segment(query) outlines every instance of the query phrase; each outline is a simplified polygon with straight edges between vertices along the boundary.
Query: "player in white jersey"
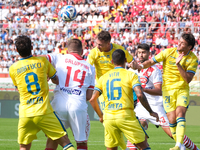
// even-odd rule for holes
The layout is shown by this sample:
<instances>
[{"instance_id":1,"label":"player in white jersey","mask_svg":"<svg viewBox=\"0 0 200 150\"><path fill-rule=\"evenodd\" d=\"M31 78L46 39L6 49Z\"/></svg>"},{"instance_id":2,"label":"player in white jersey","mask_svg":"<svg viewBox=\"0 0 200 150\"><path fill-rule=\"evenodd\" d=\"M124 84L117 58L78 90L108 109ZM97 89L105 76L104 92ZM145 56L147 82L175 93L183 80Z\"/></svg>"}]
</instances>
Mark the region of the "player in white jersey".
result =
<instances>
[{"instance_id":1,"label":"player in white jersey","mask_svg":"<svg viewBox=\"0 0 200 150\"><path fill-rule=\"evenodd\" d=\"M145 95L153 111L157 113L159 117L159 121L157 123L155 118L151 117L148 112L142 105L138 100L138 102L135 109L134 110L141 123L143 127L147 130L149 121L157 127L161 126L164 131L172 138L172 135L169 126L169 122L167 117L163 106L162 91L162 74L159 68L154 65L146 69L143 69L139 72L130 68L128 69L130 70L137 73L140 79L141 84ZM149 46L146 44L140 44L138 47L138 57L140 62L143 63L144 61L148 60L149 56ZM194 150L198 150L198 149L194 143L185 135L184 138L184 143L187 148ZM137 148L128 141L127 146L128 147L132 150L136 150Z\"/></svg>"},{"instance_id":2,"label":"player in white jersey","mask_svg":"<svg viewBox=\"0 0 200 150\"><path fill-rule=\"evenodd\" d=\"M60 54L47 54L47 58L55 67L57 71L57 75L59 79L59 85L57 85L54 91L54 98L51 103L53 108L66 128L70 127L73 133L75 140L77 143L77 149L87 150L87 142L89 134L90 128L90 124L89 117L87 111L88 104L87 106L86 100L90 99L92 95L95 83L95 71L94 67L87 62L83 60L81 56L83 51L82 48L82 44L80 40L76 39L73 39L68 42L68 54L64 55ZM48 139L47 144L56 144L50 139ZM54 148L57 149L57 143Z\"/></svg>"}]
</instances>

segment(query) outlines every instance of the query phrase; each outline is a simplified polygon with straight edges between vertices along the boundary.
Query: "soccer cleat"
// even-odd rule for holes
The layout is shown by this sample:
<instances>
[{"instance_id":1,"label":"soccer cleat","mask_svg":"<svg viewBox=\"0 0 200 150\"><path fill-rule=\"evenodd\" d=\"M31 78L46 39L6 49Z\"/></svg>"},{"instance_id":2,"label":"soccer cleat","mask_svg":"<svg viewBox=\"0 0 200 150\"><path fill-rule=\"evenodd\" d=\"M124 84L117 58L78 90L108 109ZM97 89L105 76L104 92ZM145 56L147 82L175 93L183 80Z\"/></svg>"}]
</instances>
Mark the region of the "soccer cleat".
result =
<instances>
[{"instance_id":1,"label":"soccer cleat","mask_svg":"<svg viewBox=\"0 0 200 150\"><path fill-rule=\"evenodd\" d=\"M180 150L186 150L186 148L183 143L180 148Z\"/></svg>"},{"instance_id":2,"label":"soccer cleat","mask_svg":"<svg viewBox=\"0 0 200 150\"><path fill-rule=\"evenodd\" d=\"M170 150L179 150L181 149L177 146L174 147L169 149Z\"/></svg>"}]
</instances>

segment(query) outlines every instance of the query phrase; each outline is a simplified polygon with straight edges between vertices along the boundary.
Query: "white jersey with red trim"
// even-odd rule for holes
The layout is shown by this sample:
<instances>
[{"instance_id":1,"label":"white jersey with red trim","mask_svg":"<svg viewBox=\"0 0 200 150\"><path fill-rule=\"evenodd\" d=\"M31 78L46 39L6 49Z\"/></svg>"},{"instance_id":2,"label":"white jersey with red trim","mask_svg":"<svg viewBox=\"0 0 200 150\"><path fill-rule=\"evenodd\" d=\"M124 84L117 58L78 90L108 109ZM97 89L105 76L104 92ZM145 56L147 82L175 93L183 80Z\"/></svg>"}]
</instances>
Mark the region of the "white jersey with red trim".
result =
<instances>
[{"instance_id":1,"label":"white jersey with red trim","mask_svg":"<svg viewBox=\"0 0 200 150\"><path fill-rule=\"evenodd\" d=\"M154 85L157 84L162 84L162 74L161 72L156 65L154 65L146 69L143 69L139 72L135 70L131 69L130 70L137 73L140 79L141 84L142 88L150 89L154 89L155 88ZM162 96L157 96L151 95L145 92L144 91L145 96L146 96L148 101L150 105L162 105Z\"/></svg>"},{"instance_id":2,"label":"white jersey with red trim","mask_svg":"<svg viewBox=\"0 0 200 150\"><path fill-rule=\"evenodd\" d=\"M87 89L94 89L95 83L95 68L89 64L89 63L82 59L79 55L74 53L62 55L63 54L57 54L53 53L47 55L47 58L51 64L55 67L57 71L57 75L59 79L59 85L57 85L54 91L55 92L60 92L65 98L65 100L59 101L64 105L69 101L74 104L79 108L83 110L88 108L87 107L86 98L86 93Z\"/></svg>"}]
</instances>

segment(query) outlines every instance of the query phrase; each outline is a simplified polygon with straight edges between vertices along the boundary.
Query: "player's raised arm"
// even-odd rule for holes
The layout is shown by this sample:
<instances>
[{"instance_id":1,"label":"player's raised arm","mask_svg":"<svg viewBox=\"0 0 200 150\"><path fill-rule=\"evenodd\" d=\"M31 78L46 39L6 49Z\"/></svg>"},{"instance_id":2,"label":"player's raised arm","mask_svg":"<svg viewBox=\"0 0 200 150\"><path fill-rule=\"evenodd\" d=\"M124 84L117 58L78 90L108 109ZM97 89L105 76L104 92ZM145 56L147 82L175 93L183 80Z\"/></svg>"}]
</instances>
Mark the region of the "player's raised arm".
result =
<instances>
[{"instance_id":1,"label":"player's raised arm","mask_svg":"<svg viewBox=\"0 0 200 150\"><path fill-rule=\"evenodd\" d=\"M148 68L157 63L153 61L155 60L151 59L149 60L148 60L141 64L138 64L135 60L130 63L129 66L130 67L135 70L138 70L139 71L143 69Z\"/></svg>"},{"instance_id":2,"label":"player's raised arm","mask_svg":"<svg viewBox=\"0 0 200 150\"><path fill-rule=\"evenodd\" d=\"M141 86L136 86L135 85L134 90L137 96L141 103L150 114L151 116L156 117L156 121L159 121L159 118L157 113L153 112L153 111L150 106L148 102L146 97L142 91L142 90Z\"/></svg>"}]
</instances>

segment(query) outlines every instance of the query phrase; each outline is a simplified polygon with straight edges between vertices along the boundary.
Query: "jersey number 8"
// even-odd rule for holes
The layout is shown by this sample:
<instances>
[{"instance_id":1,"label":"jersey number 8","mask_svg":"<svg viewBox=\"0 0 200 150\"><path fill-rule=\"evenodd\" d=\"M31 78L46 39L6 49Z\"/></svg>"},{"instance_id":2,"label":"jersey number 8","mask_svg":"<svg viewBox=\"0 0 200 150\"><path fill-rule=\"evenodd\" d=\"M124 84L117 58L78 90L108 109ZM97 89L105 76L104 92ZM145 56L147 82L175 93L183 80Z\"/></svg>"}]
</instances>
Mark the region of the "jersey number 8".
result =
<instances>
[{"instance_id":1,"label":"jersey number 8","mask_svg":"<svg viewBox=\"0 0 200 150\"><path fill-rule=\"evenodd\" d=\"M38 78L37 74L33 73L35 72L29 72L31 73L27 73L25 77L26 85L27 83L27 88L28 92L32 94L33 95L37 95L40 91L41 90L40 86L38 82ZM34 80L34 82L30 82L29 77L32 76L33 76ZM35 85L35 88L31 87Z\"/></svg>"}]
</instances>

